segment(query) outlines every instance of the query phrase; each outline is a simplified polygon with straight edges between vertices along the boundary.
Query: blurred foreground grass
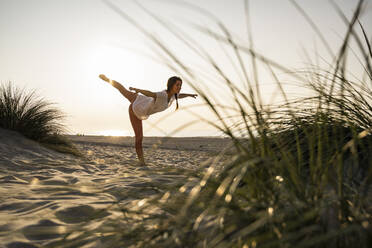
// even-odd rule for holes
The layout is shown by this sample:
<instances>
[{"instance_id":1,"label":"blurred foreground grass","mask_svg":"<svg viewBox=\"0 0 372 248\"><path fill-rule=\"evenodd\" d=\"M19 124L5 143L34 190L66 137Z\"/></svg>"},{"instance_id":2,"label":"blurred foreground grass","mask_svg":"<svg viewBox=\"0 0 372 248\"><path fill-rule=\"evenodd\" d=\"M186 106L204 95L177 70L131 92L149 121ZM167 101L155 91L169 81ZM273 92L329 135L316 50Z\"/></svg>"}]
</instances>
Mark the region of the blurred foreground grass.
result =
<instances>
[{"instance_id":1,"label":"blurred foreground grass","mask_svg":"<svg viewBox=\"0 0 372 248\"><path fill-rule=\"evenodd\" d=\"M216 23L223 35L204 27L197 27L205 34L230 47L245 77L247 88L243 88L227 75L210 54L193 40L149 10L142 8L193 52L209 63L212 71L216 73L215 78L220 78L230 91L235 108L228 109L234 118L230 123L224 112L227 108L216 102L210 92L203 89L194 82L203 82L203 78L190 66L183 64L181 59L147 29L107 0L106 5L144 33L161 51L157 55L195 89L219 121L204 120L234 140L236 154L220 169L212 162L199 177L199 178L146 203L141 208L143 215L156 208L155 213L131 230L117 230L121 244L134 239L133 247L345 247L369 247L372 242L371 216L372 212L372 191L371 187L372 173L372 137L371 133L372 121L372 74L371 65L372 53L368 37L359 20L365 2L360 0L352 17L349 21L335 3L334 7L348 27L341 46L336 52L332 51L315 24L311 24L334 58L326 69L316 65L296 73L252 50L252 37L248 45L235 42L228 29L216 19ZM260 98L257 64L263 65L276 81L285 104L266 106ZM309 96L289 99L277 74L278 70L289 74L311 92ZM348 76L347 60L352 38L361 53L360 65L366 77L352 81ZM310 23L312 19L296 2L291 1ZM251 79L246 71L251 63ZM249 55L249 62L244 60L244 55Z\"/></svg>"}]
</instances>

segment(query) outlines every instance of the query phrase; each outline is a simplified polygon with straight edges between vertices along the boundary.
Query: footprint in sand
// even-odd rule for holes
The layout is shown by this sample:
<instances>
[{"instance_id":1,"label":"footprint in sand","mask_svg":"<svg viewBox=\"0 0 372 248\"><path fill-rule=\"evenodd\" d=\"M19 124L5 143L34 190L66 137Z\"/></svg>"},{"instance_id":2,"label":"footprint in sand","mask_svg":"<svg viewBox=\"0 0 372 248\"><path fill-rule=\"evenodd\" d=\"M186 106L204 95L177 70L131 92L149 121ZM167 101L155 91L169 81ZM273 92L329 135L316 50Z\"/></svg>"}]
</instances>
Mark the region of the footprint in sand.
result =
<instances>
[{"instance_id":1,"label":"footprint in sand","mask_svg":"<svg viewBox=\"0 0 372 248\"><path fill-rule=\"evenodd\" d=\"M110 215L106 210L102 209L96 209L88 205L81 205L83 206L79 206L67 208L59 211L54 214L57 218L57 219L65 223L73 224L75 223L86 222L91 220L105 217L109 215Z\"/></svg>"},{"instance_id":2,"label":"footprint in sand","mask_svg":"<svg viewBox=\"0 0 372 248\"><path fill-rule=\"evenodd\" d=\"M29 240L45 240L54 239L60 237L64 232L65 228L61 225L50 220L40 220L37 224L33 225L30 225L23 228L22 231L25 237Z\"/></svg>"}]
</instances>

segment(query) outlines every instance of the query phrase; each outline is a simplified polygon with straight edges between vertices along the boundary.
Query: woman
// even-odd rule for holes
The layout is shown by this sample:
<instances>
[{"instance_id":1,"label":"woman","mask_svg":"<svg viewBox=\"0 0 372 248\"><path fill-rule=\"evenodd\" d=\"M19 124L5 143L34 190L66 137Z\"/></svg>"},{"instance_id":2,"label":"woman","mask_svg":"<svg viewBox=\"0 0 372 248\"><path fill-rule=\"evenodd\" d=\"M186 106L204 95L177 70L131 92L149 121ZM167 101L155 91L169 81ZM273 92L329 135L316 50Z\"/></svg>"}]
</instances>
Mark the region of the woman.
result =
<instances>
[{"instance_id":1,"label":"woman","mask_svg":"<svg viewBox=\"0 0 372 248\"><path fill-rule=\"evenodd\" d=\"M128 99L131 104L129 106L129 115L130 119L135 135L135 146L137 155L140 162L144 164L144 159L142 145L143 135L142 120L148 119L149 115L165 110L172 104L175 98L176 102L176 109L178 109L178 99L187 97L191 97L195 98L198 96L195 94L179 94L182 86L182 82L181 78L175 76L168 79L167 89L159 92L153 92L145 90L129 87L130 92L126 88L116 81L108 78L102 74L98 76L103 80L109 83L118 90L124 97ZM141 93L142 95L137 94Z\"/></svg>"}]
</instances>

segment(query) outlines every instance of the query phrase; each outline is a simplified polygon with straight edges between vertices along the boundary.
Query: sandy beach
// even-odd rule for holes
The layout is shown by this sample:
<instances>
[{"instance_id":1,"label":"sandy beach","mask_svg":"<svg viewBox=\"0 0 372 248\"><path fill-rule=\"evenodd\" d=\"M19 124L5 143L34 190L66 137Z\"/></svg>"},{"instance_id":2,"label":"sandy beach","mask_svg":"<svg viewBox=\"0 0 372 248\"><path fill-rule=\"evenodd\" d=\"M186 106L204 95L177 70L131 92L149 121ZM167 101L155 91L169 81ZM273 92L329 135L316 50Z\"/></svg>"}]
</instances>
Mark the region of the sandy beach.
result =
<instances>
[{"instance_id":1,"label":"sandy beach","mask_svg":"<svg viewBox=\"0 0 372 248\"><path fill-rule=\"evenodd\" d=\"M132 137L71 136L67 136L80 151L84 157L77 157L52 151L24 137L16 132L0 129L0 247L42 247L62 239L71 238L74 234L92 229L108 220L117 219L124 219L122 208L134 208L140 206L142 202L155 196L163 195L170 189L184 185L191 178L185 176L185 172L196 171L208 163L216 153L227 147L230 143L228 139L199 137L195 138L170 138L144 137L144 149L147 166L143 167L138 166Z\"/></svg>"}]
</instances>

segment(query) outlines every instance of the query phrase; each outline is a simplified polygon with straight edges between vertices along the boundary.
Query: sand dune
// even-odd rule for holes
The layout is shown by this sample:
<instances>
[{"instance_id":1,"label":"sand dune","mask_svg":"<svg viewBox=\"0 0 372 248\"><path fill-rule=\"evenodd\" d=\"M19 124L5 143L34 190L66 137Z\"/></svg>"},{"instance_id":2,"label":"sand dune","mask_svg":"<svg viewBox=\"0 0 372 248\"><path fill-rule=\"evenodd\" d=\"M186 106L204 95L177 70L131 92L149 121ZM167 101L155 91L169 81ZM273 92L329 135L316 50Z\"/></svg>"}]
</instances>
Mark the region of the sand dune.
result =
<instances>
[{"instance_id":1,"label":"sand dune","mask_svg":"<svg viewBox=\"0 0 372 248\"><path fill-rule=\"evenodd\" d=\"M85 157L76 157L51 151L35 142L27 139L16 132L0 129L0 247L39 247L60 239L67 233L72 233L83 228L91 228L87 225L82 225L88 220L98 223L114 218L122 218L123 213L117 208L125 206L129 207L136 206L137 202L165 193L167 189L177 187L184 184L186 179L185 171L198 169L211 158L210 153L227 146L227 140L221 139L195 138L145 138L145 153L148 163L146 167L138 166L132 138L94 137L68 136L82 153Z\"/></svg>"}]
</instances>

